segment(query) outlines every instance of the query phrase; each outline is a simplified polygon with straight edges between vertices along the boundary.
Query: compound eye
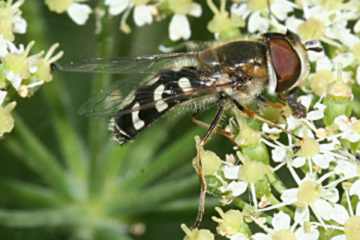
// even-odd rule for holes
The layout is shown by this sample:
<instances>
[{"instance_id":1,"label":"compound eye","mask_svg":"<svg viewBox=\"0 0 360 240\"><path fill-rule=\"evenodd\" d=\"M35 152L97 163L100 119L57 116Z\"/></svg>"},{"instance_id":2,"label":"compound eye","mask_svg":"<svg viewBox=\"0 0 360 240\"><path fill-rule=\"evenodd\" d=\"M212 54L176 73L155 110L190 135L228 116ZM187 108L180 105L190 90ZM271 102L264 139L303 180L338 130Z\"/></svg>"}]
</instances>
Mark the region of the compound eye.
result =
<instances>
[{"instance_id":1,"label":"compound eye","mask_svg":"<svg viewBox=\"0 0 360 240\"><path fill-rule=\"evenodd\" d=\"M273 38L268 41L269 46L272 65L276 73L278 81L277 83L277 87L276 91L283 91L288 89L292 87L297 81L301 72L301 62L295 50L291 46L287 40L278 38Z\"/></svg>"}]
</instances>

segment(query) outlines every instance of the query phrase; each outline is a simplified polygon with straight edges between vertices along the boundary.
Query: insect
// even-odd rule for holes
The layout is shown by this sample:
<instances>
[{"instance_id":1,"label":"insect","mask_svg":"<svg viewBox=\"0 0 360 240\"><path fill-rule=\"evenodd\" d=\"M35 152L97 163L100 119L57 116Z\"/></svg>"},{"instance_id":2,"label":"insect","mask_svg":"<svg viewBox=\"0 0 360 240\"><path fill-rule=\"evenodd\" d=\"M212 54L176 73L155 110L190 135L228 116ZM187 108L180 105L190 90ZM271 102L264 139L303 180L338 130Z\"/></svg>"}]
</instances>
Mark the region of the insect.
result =
<instances>
[{"instance_id":1,"label":"insect","mask_svg":"<svg viewBox=\"0 0 360 240\"><path fill-rule=\"evenodd\" d=\"M149 75L128 93L124 94L120 83L117 101L110 99L111 106L104 111L111 113L110 127L114 137L119 144L123 144L135 138L140 132L149 127L152 123L171 110L183 105L199 102L217 105L217 111L205 135L199 144L204 145L216 128L225 108L225 104L229 102L241 110L266 92L273 95L290 91L306 78L309 72L309 63L306 50L321 51L317 41L310 41L303 44L297 34L289 31L285 34L277 33L266 33L259 39L252 41L239 40L213 46L197 51L164 54L127 59L120 58L109 61L98 59L80 63L71 63L67 65L58 65L57 68L64 71L89 72L128 73L135 72L148 74ZM202 185L201 203L205 201L206 184L203 175L198 171ZM289 97L289 105L297 111L298 103ZM203 210L199 210L198 219L202 218ZM201 170L201 160L197 167Z\"/></svg>"}]
</instances>

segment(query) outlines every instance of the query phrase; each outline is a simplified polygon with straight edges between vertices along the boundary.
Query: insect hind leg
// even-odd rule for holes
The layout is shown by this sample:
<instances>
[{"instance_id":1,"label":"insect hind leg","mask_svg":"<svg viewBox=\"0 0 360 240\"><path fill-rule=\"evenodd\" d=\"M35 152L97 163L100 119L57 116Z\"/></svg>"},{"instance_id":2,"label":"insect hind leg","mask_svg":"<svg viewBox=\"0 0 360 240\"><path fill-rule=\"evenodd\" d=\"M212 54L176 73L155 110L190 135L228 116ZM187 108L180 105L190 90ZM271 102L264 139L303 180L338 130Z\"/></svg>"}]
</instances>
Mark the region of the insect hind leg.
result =
<instances>
[{"instance_id":1,"label":"insect hind leg","mask_svg":"<svg viewBox=\"0 0 360 240\"><path fill-rule=\"evenodd\" d=\"M193 225L193 228L197 228L201 223L205 212L205 206L207 186L206 180L204 175L200 149L205 145L211 136L215 131L218 124L224 112L224 100L220 99L219 106L215 116L210 124L208 129L206 133L197 144L198 149L197 154L197 155L193 164L197 174L199 178L200 186L199 205L196 219Z\"/></svg>"}]
</instances>

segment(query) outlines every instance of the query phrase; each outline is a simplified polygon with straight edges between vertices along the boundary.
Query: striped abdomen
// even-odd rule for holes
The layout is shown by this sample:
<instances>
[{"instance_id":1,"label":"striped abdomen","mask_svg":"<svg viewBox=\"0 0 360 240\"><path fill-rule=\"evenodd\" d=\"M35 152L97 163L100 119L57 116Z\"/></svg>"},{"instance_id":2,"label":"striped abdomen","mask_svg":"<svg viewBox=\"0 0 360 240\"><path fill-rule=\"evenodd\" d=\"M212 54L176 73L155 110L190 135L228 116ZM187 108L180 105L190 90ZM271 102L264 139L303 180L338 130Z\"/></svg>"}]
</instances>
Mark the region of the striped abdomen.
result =
<instances>
[{"instance_id":1,"label":"striped abdomen","mask_svg":"<svg viewBox=\"0 0 360 240\"><path fill-rule=\"evenodd\" d=\"M132 101L120 110L111 121L111 127L116 141L122 144L132 139L140 132L165 113L176 105L183 102L187 101L193 93L193 89L198 88L201 83L199 79L199 72L194 67L185 67L178 71L170 70L166 70L162 71L151 80L149 84L141 87L136 90Z\"/></svg>"}]
</instances>

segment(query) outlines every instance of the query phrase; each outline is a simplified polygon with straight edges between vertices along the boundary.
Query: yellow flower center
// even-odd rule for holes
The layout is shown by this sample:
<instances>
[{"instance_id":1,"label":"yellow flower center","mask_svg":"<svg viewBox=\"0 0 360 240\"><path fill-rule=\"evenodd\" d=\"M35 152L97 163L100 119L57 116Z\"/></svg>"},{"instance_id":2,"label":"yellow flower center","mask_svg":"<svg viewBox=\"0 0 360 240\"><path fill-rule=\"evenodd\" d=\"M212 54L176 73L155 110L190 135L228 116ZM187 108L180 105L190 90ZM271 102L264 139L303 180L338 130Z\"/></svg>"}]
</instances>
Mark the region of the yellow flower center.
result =
<instances>
[{"instance_id":1,"label":"yellow flower center","mask_svg":"<svg viewBox=\"0 0 360 240\"><path fill-rule=\"evenodd\" d=\"M360 235L360 216L356 216L352 217L346 222L344 226L345 230L346 239L349 240L358 240Z\"/></svg>"},{"instance_id":2,"label":"yellow flower center","mask_svg":"<svg viewBox=\"0 0 360 240\"><path fill-rule=\"evenodd\" d=\"M275 240L296 240L295 234L290 231L291 230L287 230L283 229L285 230L280 230L275 232L272 234L272 238L270 239Z\"/></svg>"},{"instance_id":3,"label":"yellow flower center","mask_svg":"<svg viewBox=\"0 0 360 240\"><path fill-rule=\"evenodd\" d=\"M297 205L300 207L305 207L312 203L320 197L320 188L319 184L313 181L307 180L308 181L304 181L299 187L299 190L297 196L298 202L297 200Z\"/></svg>"},{"instance_id":4,"label":"yellow flower center","mask_svg":"<svg viewBox=\"0 0 360 240\"><path fill-rule=\"evenodd\" d=\"M300 149L298 153L299 156L304 157L309 157L309 158L314 156L318 154L320 150L320 145L314 139L310 138L304 138L302 142L301 143Z\"/></svg>"},{"instance_id":5,"label":"yellow flower center","mask_svg":"<svg viewBox=\"0 0 360 240\"><path fill-rule=\"evenodd\" d=\"M335 81L335 79L334 75L331 71L327 70L321 70L317 72L310 78L310 87L314 93L315 92L318 96L324 96L326 95L328 91L329 85Z\"/></svg>"},{"instance_id":6,"label":"yellow flower center","mask_svg":"<svg viewBox=\"0 0 360 240\"><path fill-rule=\"evenodd\" d=\"M73 0L45 0L45 2L48 6L50 10L60 14L61 13L65 12L70 6L73 2Z\"/></svg>"},{"instance_id":7,"label":"yellow flower center","mask_svg":"<svg viewBox=\"0 0 360 240\"><path fill-rule=\"evenodd\" d=\"M298 33L299 33L303 40L308 40L321 39L325 34L325 27L322 21L318 19L314 18L309 18L309 19L300 25L298 29Z\"/></svg>"},{"instance_id":8,"label":"yellow flower center","mask_svg":"<svg viewBox=\"0 0 360 240\"><path fill-rule=\"evenodd\" d=\"M201 154L201 158L203 170L205 175L214 175L221 165L221 160L214 152L210 151L203 151Z\"/></svg>"},{"instance_id":9,"label":"yellow flower center","mask_svg":"<svg viewBox=\"0 0 360 240\"><path fill-rule=\"evenodd\" d=\"M351 87L349 85L342 82L337 82L330 87L329 92L330 95L336 97L344 98L348 99L352 98L353 95Z\"/></svg>"},{"instance_id":10,"label":"yellow flower center","mask_svg":"<svg viewBox=\"0 0 360 240\"><path fill-rule=\"evenodd\" d=\"M4 59L4 65L7 70L19 75L22 79L25 79L29 77L30 76L29 67L29 61L26 53L22 53L20 54L8 54Z\"/></svg>"},{"instance_id":11,"label":"yellow flower center","mask_svg":"<svg viewBox=\"0 0 360 240\"><path fill-rule=\"evenodd\" d=\"M192 5L192 0L168 0L169 7L171 11L177 14L184 14L184 15L190 12Z\"/></svg>"},{"instance_id":12,"label":"yellow flower center","mask_svg":"<svg viewBox=\"0 0 360 240\"><path fill-rule=\"evenodd\" d=\"M268 9L268 0L249 0L248 2L248 6L250 10L255 11L263 11ZM270 3L271 5L271 0L269 1Z\"/></svg>"},{"instance_id":13,"label":"yellow flower center","mask_svg":"<svg viewBox=\"0 0 360 240\"><path fill-rule=\"evenodd\" d=\"M0 8L0 35L2 35L6 40L10 41L14 41L14 35L12 31L12 12L11 7L4 6L3 8Z\"/></svg>"},{"instance_id":14,"label":"yellow flower center","mask_svg":"<svg viewBox=\"0 0 360 240\"><path fill-rule=\"evenodd\" d=\"M255 183L265 178L269 171L268 166L262 163L263 162L253 161L246 161L240 168L239 175L239 179L248 183Z\"/></svg>"},{"instance_id":15,"label":"yellow flower center","mask_svg":"<svg viewBox=\"0 0 360 240\"><path fill-rule=\"evenodd\" d=\"M185 233L186 235L184 238L184 240L214 240L214 236L209 230L203 229L196 229L198 228L192 229L190 230L186 225L182 224L181 227Z\"/></svg>"},{"instance_id":16,"label":"yellow flower center","mask_svg":"<svg viewBox=\"0 0 360 240\"><path fill-rule=\"evenodd\" d=\"M221 215L222 219L218 220L219 224L217 228L218 232L223 235L229 236L239 232L242 228L243 224L243 214L238 210L230 210Z\"/></svg>"},{"instance_id":17,"label":"yellow flower center","mask_svg":"<svg viewBox=\"0 0 360 240\"><path fill-rule=\"evenodd\" d=\"M238 135L237 135L235 139L236 143L242 146L246 146L258 144L260 141L261 137L261 133L258 131L250 127L245 123L244 122L240 122L240 131Z\"/></svg>"}]
</instances>

